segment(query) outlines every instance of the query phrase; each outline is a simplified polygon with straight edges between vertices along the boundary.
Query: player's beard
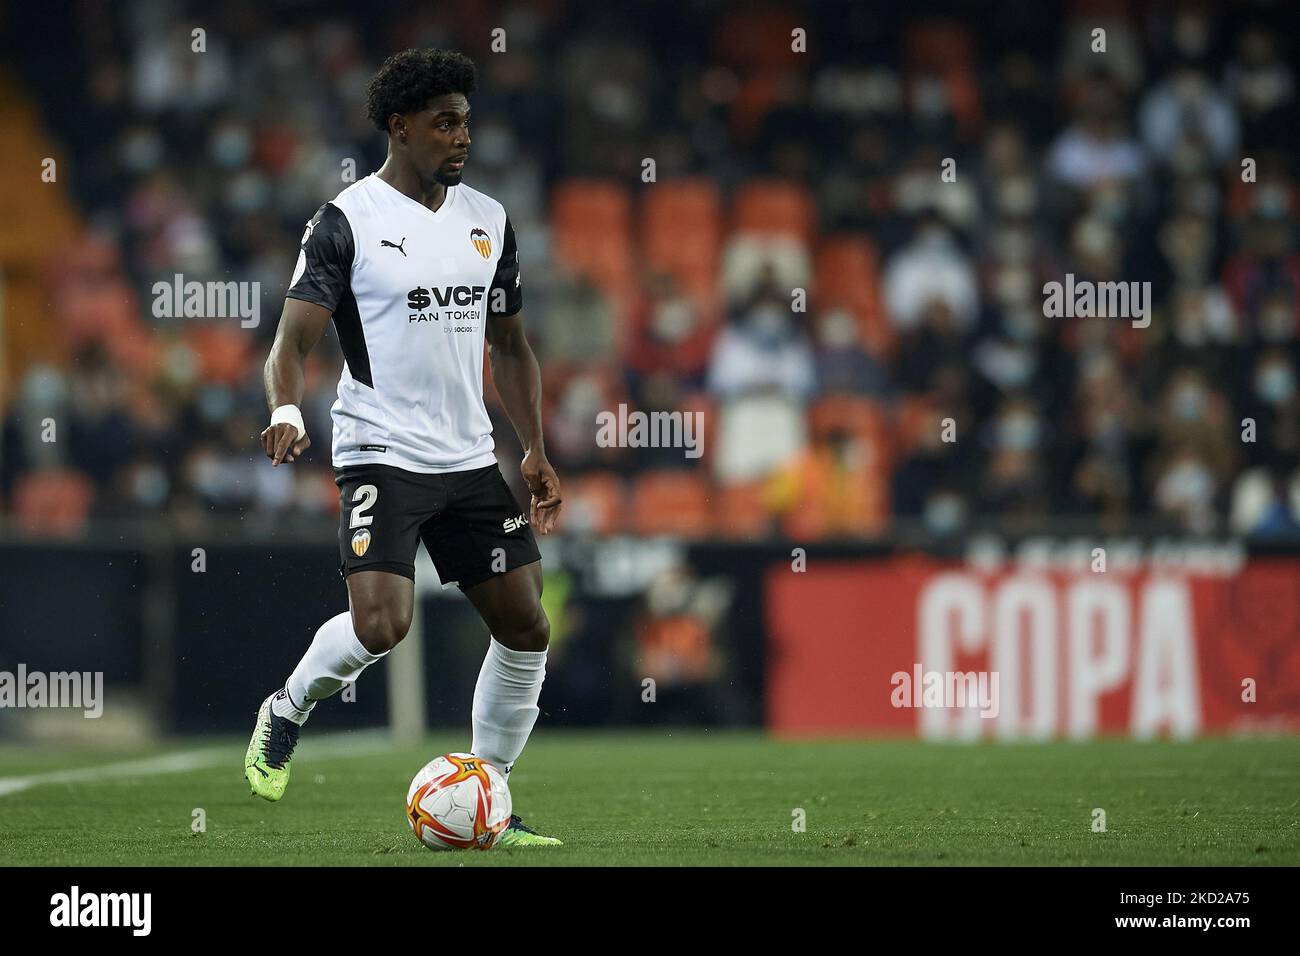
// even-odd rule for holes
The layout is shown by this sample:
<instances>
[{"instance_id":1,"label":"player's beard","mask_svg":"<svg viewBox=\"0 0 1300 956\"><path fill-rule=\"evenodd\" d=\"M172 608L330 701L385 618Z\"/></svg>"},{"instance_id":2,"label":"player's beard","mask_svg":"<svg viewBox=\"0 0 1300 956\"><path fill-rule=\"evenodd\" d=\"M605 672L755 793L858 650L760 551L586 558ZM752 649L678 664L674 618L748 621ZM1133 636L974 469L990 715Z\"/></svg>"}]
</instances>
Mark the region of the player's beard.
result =
<instances>
[{"instance_id":1,"label":"player's beard","mask_svg":"<svg viewBox=\"0 0 1300 956\"><path fill-rule=\"evenodd\" d=\"M440 167L435 174L435 181L445 187L457 186L461 183L463 176L463 170L455 172L448 172Z\"/></svg>"}]
</instances>

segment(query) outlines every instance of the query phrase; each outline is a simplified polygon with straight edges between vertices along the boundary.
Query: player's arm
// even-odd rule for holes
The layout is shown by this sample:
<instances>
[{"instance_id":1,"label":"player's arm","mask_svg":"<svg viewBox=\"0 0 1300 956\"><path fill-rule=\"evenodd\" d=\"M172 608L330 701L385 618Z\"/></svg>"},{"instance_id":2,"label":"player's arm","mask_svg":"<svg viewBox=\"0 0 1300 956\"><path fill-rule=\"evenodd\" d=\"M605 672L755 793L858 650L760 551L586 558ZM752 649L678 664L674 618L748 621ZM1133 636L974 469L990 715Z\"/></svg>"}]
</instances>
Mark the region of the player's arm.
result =
<instances>
[{"instance_id":1,"label":"player's arm","mask_svg":"<svg viewBox=\"0 0 1300 956\"><path fill-rule=\"evenodd\" d=\"M522 296L518 252L513 228L507 216L504 223L502 252L488 296L485 331L492 377L505 409L525 451L521 472L531 492L530 523L541 534L549 533L558 517L561 501L558 477L546 457L541 424L541 385L540 368L526 336L521 314Z\"/></svg>"},{"instance_id":2,"label":"player's arm","mask_svg":"<svg viewBox=\"0 0 1300 956\"><path fill-rule=\"evenodd\" d=\"M310 445L299 406L305 392L305 359L318 341L342 298L349 291L351 271L355 250L351 228L344 213L332 203L325 203L317 212L304 231L299 255L273 345L264 370L264 382L268 405L271 411L271 424L261 435L264 450L275 466L284 461L291 462Z\"/></svg>"},{"instance_id":3,"label":"player's arm","mask_svg":"<svg viewBox=\"0 0 1300 956\"><path fill-rule=\"evenodd\" d=\"M546 457L541 422L541 386L540 367L525 334L521 313L509 315L490 315L485 326L492 377L503 405L525 451L521 472L531 492L530 521L542 535L550 532L559 514L561 501L558 477Z\"/></svg>"},{"instance_id":4,"label":"player's arm","mask_svg":"<svg viewBox=\"0 0 1300 956\"><path fill-rule=\"evenodd\" d=\"M301 420L300 406L305 389L305 359L319 341L333 313L321 305L296 298L287 298L271 351L264 368L264 382L268 405L272 413L272 423L261 435L264 450L276 466L282 461L290 462L311 444Z\"/></svg>"}]
</instances>

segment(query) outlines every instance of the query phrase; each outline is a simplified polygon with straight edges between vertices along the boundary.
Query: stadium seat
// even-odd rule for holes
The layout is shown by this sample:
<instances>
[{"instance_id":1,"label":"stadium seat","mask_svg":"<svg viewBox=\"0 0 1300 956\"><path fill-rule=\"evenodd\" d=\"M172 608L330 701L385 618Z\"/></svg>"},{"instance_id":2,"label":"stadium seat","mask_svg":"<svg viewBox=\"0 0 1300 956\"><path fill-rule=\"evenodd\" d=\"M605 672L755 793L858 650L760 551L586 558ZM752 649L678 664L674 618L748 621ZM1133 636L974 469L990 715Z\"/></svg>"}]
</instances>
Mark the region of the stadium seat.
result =
<instances>
[{"instance_id":1,"label":"stadium seat","mask_svg":"<svg viewBox=\"0 0 1300 956\"><path fill-rule=\"evenodd\" d=\"M71 354L90 344L103 342L107 347L115 337L129 333L138 322L139 303L128 282L117 276L106 277L80 275L62 285L53 284L52 305L59 324L63 342Z\"/></svg>"},{"instance_id":2,"label":"stadium seat","mask_svg":"<svg viewBox=\"0 0 1300 956\"><path fill-rule=\"evenodd\" d=\"M251 339L246 330L241 329L236 320L231 320L231 324L219 325L213 324L189 327L183 336L184 340L194 353L199 363L200 375L203 380L237 387L244 381L250 362Z\"/></svg>"},{"instance_id":3,"label":"stadium seat","mask_svg":"<svg viewBox=\"0 0 1300 956\"><path fill-rule=\"evenodd\" d=\"M640 476L634 480L631 509L634 531L643 534L678 534L691 537L707 534L713 525L709 484L700 474L682 471L654 471Z\"/></svg>"},{"instance_id":4,"label":"stadium seat","mask_svg":"<svg viewBox=\"0 0 1300 956\"><path fill-rule=\"evenodd\" d=\"M716 489L717 505L715 510L714 533L719 538L734 540L762 540L773 530L765 481L756 481L723 486Z\"/></svg>"},{"instance_id":5,"label":"stadium seat","mask_svg":"<svg viewBox=\"0 0 1300 956\"><path fill-rule=\"evenodd\" d=\"M33 534L60 536L73 536L84 526L94 499L94 488L90 479L78 471L62 468L53 468L21 475L16 482L13 497L14 517L20 527Z\"/></svg>"},{"instance_id":6,"label":"stadium seat","mask_svg":"<svg viewBox=\"0 0 1300 956\"><path fill-rule=\"evenodd\" d=\"M563 483L564 508L562 522L563 530L569 532L599 534L607 534L622 530L626 511L625 491L621 479L613 473L597 472L566 478Z\"/></svg>"},{"instance_id":7,"label":"stadium seat","mask_svg":"<svg viewBox=\"0 0 1300 956\"><path fill-rule=\"evenodd\" d=\"M776 179L759 179L749 181L737 191L734 204L732 230L736 233L758 233L791 235L806 243L812 241L815 225L815 208L813 200L807 188L798 184Z\"/></svg>"},{"instance_id":8,"label":"stadium seat","mask_svg":"<svg viewBox=\"0 0 1300 956\"><path fill-rule=\"evenodd\" d=\"M634 254L629 193L623 186L601 180L575 179L558 184L552 193L551 216L553 259L575 275L585 275L611 297L622 313L635 295Z\"/></svg>"},{"instance_id":9,"label":"stadium seat","mask_svg":"<svg viewBox=\"0 0 1300 956\"><path fill-rule=\"evenodd\" d=\"M823 239L817 249L815 265L817 294L820 299L830 304L839 305L857 304L879 286L879 253L874 243L864 235L848 235L840 234Z\"/></svg>"},{"instance_id":10,"label":"stadium seat","mask_svg":"<svg viewBox=\"0 0 1300 956\"><path fill-rule=\"evenodd\" d=\"M622 235L610 235L598 238L588 229L566 230L556 227L554 241L554 260L571 274L586 276L604 293L621 305L626 305L635 293L635 279L633 271L633 249L627 237Z\"/></svg>"},{"instance_id":11,"label":"stadium seat","mask_svg":"<svg viewBox=\"0 0 1300 956\"><path fill-rule=\"evenodd\" d=\"M644 258L649 265L671 273L683 289L702 306L711 305L718 281L718 268L722 229L721 202L716 186L711 181L700 179L684 179L659 183L644 194L642 239Z\"/></svg>"},{"instance_id":12,"label":"stadium seat","mask_svg":"<svg viewBox=\"0 0 1300 956\"><path fill-rule=\"evenodd\" d=\"M163 344L157 332L151 327L137 321L106 342L109 357L130 377L150 380L158 368L164 351Z\"/></svg>"},{"instance_id":13,"label":"stadium seat","mask_svg":"<svg viewBox=\"0 0 1300 956\"><path fill-rule=\"evenodd\" d=\"M554 229L565 231L582 231L595 246L612 236L629 237L631 232L631 214L629 193L625 187L609 181L590 179L570 179L556 185L551 196L551 222Z\"/></svg>"},{"instance_id":14,"label":"stadium seat","mask_svg":"<svg viewBox=\"0 0 1300 956\"><path fill-rule=\"evenodd\" d=\"M870 239L861 235L837 235L820 242L815 259L815 298L818 308L846 308L857 318L862 346L880 357L889 354L895 343L895 335L886 318L881 299L881 282L878 250Z\"/></svg>"}]
</instances>

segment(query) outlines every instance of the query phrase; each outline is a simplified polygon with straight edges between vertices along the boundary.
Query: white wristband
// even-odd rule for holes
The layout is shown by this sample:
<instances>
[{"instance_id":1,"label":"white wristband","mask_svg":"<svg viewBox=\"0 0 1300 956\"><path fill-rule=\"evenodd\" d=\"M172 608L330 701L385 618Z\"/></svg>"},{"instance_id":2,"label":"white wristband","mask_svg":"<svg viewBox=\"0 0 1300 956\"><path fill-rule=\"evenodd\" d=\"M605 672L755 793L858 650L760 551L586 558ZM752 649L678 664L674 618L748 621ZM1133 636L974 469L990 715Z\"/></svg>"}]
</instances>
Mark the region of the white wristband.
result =
<instances>
[{"instance_id":1,"label":"white wristband","mask_svg":"<svg viewBox=\"0 0 1300 956\"><path fill-rule=\"evenodd\" d=\"M296 405L289 404L276 407L271 416L271 426L281 423L289 423L297 429L298 434L294 439L295 443L306 435L305 426L300 409Z\"/></svg>"}]
</instances>

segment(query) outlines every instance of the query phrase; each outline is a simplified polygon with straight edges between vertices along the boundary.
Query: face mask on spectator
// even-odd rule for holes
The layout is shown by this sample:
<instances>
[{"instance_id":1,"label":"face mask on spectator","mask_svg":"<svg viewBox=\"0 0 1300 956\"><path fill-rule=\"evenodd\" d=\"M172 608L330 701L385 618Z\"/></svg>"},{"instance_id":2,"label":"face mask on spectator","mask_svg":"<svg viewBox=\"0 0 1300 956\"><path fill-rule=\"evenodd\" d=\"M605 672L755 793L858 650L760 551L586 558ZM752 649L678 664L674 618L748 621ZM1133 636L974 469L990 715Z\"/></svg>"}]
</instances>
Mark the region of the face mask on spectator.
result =
<instances>
[{"instance_id":1,"label":"face mask on spectator","mask_svg":"<svg viewBox=\"0 0 1300 956\"><path fill-rule=\"evenodd\" d=\"M236 168L245 164L251 150L251 144L247 131L240 126L228 125L217 132L211 143L210 152L213 160L217 165L228 168Z\"/></svg>"},{"instance_id":2,"label":"face mask on spectator","mask_svg":"<svg viewBox=\"0 0 1300 956\"><path fill-rule=\"evenodd\" d=\"M923 522L929 531L936 534L949 534L959 529L965 519L965 505L959 497L950 493L940 493L930 497L926 502L923 514Z\"/></svg>"},{"instance_id":3,"label":"face mask on spectator","mask_svg":"<svg viewBox=\"0 0 1300 956\"><path fill-rule=\"evenodd\" d=\"M160 508L168 497L170 486L166 473L160 468L154 465L146 465L135 471L132 482L132 493L137 504L146 508Z\"/></svg>"},{"instance_id":4,"label":"face mask on spectator","mask_svg":"<svg viewBox=\"0 0 1300 956\"><path fill-rule=\"evenodd\" d=\"M922 228L917 236L917 244L928 249L937 250L943 249L949 246L951 241L948 229L941 224L931 223Z\"/></svg>"},{"instance_id":5,"label":"face mask on spectator","mask_svg":"<svg viewBox=\"0 0 1300 956\"><path fill-rule=\"evenodd\" d=\"M1203 345L1207 339L1204 320L1204 312L1198 302L1191 302L1180 308L1175 323L1175 337L1181 344L1191 347Z\"/></svg>"},{"instance_id":6,"label":"face mask on spectator","mask_svg":"<svg viewBox=\"0 0 1300 956\"><path fill-rule=\"evenodd\" d=\"M1016 265L1005 265L998 268L994 275L992 289L995 299L1001 304L1008 307L1025 306L1030 302L1034 291L1034 277L1030 269Z\"/></svg>"},{"instance_id":7,"label":"face mask on spectator","mask_svg":"<svg viewBox=\"0 0 1300 956\"><path fill-rule=\"evenodd\" d=\"M23 402L37 409L51 409L60 406L66 401L68 392L66 380L60 373L47 366L37 366L32 368L25 377L22 390Z\"/></svg>"},{"instance_id":8,"label":"face mask on spectator","mask_svg":"<svg viewBox=\"0 0 1300 956\"><path fill-rule=\"evenodd\" d=\"M1030 309L1019 308L1009 310L1005 316L1003 326L1007 334L1013 341L1022 343L1034 340L1038 337L1040 322L1040 314Z\"/></svg>"},{"instance_id":9,"label":"face mask on spectator","mask_svg":"<svg viewBox=\"0 0 1300 956\"><path fill-rule=\"evenodd\" d=\"M750 315L749 326L762 345L771 346L779 344L787 335L789 326L789 319L785 312L778 306L767 304L756 307Z\"/></svg>"},{"instance_id":10,"label":"face mask on spectator","mask_svg":"<svg viewBox=\"0 0 1300 956\"><path fill-rule=\"evenodd\" d=\"M1208 505L1214 494L1214 479L1209 470L1199 461L1188 460L1178 463L1163 478L1160 498L1170 504L1200 508Z\"/></svg>"},{"instance_id":11,"label":"face mask on spectator","mask_svg":"<svg viewBox=\"0 0 1300 956\"><path fill-rule=\"evenodd\" d=\"M676 342L686 337L695 328L695 316L689 304L680 300L671 300L660 305L655 309L652 322L652 333L656 339L665 342Z\"/></svg>"},{"instance_id":12,"label":"face mask on spectator","mask_svg":"<svg viewBox=\"0 0 1300 956\"><path fill-rule=\"evenodd\" d=\"M234 406L234 398L229 389L223 386L208 386L199 391L197 406L199 413L203 420L210 423L217 423L225 421L230 415Z\"/></svg>"},{"instance_id":13,"label":"face mask on spectator","mask_svg":"<svg viewBox=\"0 0 1300 956\"><path fill-rule=\"evenodd\" d=\"M565 415L579 421L591 417L603 406L603 394L599 384L589 378L575 378L566 389L560 403Z\"/></svg>"},{"instance_id":14,"label":"face mask on spectator","mask_svg":"<svg viewBox=\"0 0 1300 956\"><path fill-rule=\"evenodd\" d=\"M1205 415L1208 404L1208 397L1204 388L1196 385L1184 385L1179 388L1173 397L1173 410L1175 417L1181 421L1187 422L1201 420Z\"/></svg>"},{"instance_id":15,"label":"face mask on spectator","mask_svg":"<svg viewBox=\"0 0 1300 956\"><path fill-rule=\"evenodd\" d=\"M203 496L212 500L218 500L222 498L226 488L226 481L222 465L212 452L206 451L192 464L191 477L192 486Z\"/></svg>"},{"instance_id":16,"label":"face mask on spectator","mask_svg":"<svg viewBox=\"0 0 1300 956\"><path fill-rule=\"evenodd\" d=\"M1092 437L1097 444L1106 447L1118 447L1122 445L1125 437L1125 428L1123 420L1117 412L1111 411L1106 411L1099 414L1094 418L1092 426Z\"/></svg>"},{"instance_id":17,"label":"face mask on spectator","mask_svg":"<svg viewBox=\"0 0 1300 956\"><path fill-rule=\"evenodd\" d=\"M850 313L838 310L828 314L822 319L818 330L821 343L826 349L835 350L853 348L857 343L857 330L855 321Z\"/></svg>"},{"instance_id":18,"label":"face mask on spectator","mask_svg":"<svg viewBox=\"0 0 1300 956\"><path fill-rule=\"evenodd\" d=\"M1096 192L1094 201L1092 205L1092 212L1101 220L1108 223L1119 223L1123 221L1128 211L1128 199L1123 189L1118 187L1102 187Z\"/></svg>"},{"instance_id":19,"label":"face mask on spectator","mask_svg":"<svg viewBox=\"0 0 1300 956\"><path fill-rule=\"evenodd\" d=\"M1037 419L1031 414L1023 412L1013 412L1003 417L998 424L997 433L997 440L1000 447L1015 450L1029 450L1038 446L1040 438L1040 428Z\"/></svg>"},{"instance_id":20,"label":"face mask on spectator","mask_svg":"<svg viewBox=\"0 0 1300 956\"><path fill-rule=\"evenodd\" d=\"M1259 321L1259 333L1261 338L1269 342L1280 342L1289 340L1293 335L1295 328L1295 323L1293 311L1288 305L1271 305L1262 310Z\"/></svg>"},{"instance_id":21,"label":"face mask on spectator","mask_svg":"<svg viewBox=\"0 0 1300 956\"><path fill-rule=\"evenodd\" d=\"M1025 176L1009 176L1000 181L996 187L996 202L998 210L1005 215L1015 217L1029 215L1035 210L1037 199L1037 188L1032 178Z\"/></svg>"},{"instance_id":22,"label":"face mask on spectator","mask_svg":"<svg viewBox=\"0 0 1300 956\"><path fill-rule=\"evenodd\" d=\"M1275 361L1261 368L1256 374L1254 383L1256 392L1260 399L1270 405L1277 406L1285 403L1291 399L1295 392L1295 376L1291 368L1281 361Z\"/></svg>"}]
</instances>

